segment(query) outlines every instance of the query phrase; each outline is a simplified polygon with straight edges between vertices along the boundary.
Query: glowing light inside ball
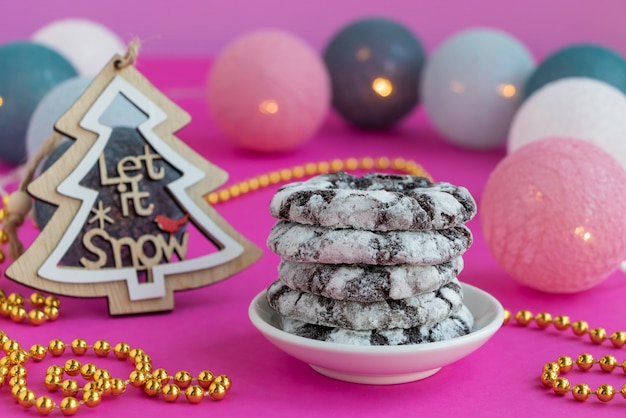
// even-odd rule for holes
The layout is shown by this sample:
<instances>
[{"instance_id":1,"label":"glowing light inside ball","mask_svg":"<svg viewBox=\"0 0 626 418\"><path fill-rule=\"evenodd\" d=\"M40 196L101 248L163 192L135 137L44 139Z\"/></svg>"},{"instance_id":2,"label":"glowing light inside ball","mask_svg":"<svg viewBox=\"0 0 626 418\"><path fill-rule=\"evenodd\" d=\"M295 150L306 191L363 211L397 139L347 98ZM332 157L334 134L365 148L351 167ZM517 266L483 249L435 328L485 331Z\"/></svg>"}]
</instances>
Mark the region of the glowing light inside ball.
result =
<instances>
[{"instance_id":1,"label":"glowing light inside ball","mask_svg":"<svg viewBox=\"0 0 626 418\"><path fill-rule=\"evenodd\" d=\"M373 90L382 97L386 97L390 95L393 91L393 87L391 83L388 79L382 77L378 77L373 81L372 86Z\"/></svg>"},{"instance_id":2,"label":"glowing light inside ball","mask_svg":"<svg viewBox=\"0 0 626 418\"><path fill-rule=\"evenodd\" d=\"M479 210L486 243L497 262L513 278L530 287L551 293L571 293L591 288L617 270L626 253L626 196L623 190L626 179L626 172L614 158L599 147L580 139L545 138L531 143L508 155L493 171L485 187Z\"/></svg>"}]
</instances>

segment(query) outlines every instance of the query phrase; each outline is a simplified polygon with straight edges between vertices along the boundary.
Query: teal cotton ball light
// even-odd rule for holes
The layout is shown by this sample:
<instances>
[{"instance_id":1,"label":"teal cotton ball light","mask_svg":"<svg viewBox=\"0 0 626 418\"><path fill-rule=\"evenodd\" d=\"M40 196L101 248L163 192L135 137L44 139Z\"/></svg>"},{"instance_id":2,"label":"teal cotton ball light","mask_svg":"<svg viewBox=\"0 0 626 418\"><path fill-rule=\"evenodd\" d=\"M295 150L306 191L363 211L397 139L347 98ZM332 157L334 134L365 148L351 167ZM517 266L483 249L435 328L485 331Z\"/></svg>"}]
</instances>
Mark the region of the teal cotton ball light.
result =
<instances>
[{"instance_id":1,"label":"teal cotton ball light","mask_svg":"<svg viewBox=\"0 0 626 418\"><path fill-rule=\"evenodd\" d=\"M611 49L590 44L578 44L561 49L544 59L529 79L524 90L524 96L528 97L543 86L554 81L565 78L576 77L590 78L605 82L626 94L626 60L619 54Z\"/></svg>"},{"instance_id":2,"label":"teal cotton ball light","mask_svg":"<svg viewBox=\"0 0 626 418\"><path fill-rule=\"evenodd\" d=\"M0 46L0 133L0 160L10 164L18 164L26 161L26 133L30 118L40 100L55 86L65 80L76 76L77 72L70 62L58 53L44 46L29 42L15 42Z\"/></svg>"},{"instance_id":3,"label":"teal cotton ball light","mask_svg":"<svg viewBox=\"0 0 626 418\"><path fill-rule=\"evenodd\" d=\"M324 52L324 60L330 75L332 87L332 105L339 115L349 123L361 129L382 129L391 127L412 111L418 102L418 90L419 80L425 60L425 56L421 43L407 28L393 21L380 18L369 18L354 22L341 30L331 39Z\"/></svg>"}]
</instances>

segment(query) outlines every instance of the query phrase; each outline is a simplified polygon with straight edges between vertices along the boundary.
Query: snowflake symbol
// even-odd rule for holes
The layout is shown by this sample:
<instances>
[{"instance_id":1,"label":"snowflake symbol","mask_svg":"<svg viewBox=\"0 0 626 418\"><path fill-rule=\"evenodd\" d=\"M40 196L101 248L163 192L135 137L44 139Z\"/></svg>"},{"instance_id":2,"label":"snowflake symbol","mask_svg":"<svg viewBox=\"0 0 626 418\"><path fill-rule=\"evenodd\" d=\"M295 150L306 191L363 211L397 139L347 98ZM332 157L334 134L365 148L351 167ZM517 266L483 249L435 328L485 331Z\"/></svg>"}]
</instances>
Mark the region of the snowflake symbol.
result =
<instances>
[{"instance_id":1,"label":"snowflake symbol","mask_svg":"<svg viewBox=\"0 0 626 418\"><path fill-rule=\"evenodd\" d=\"M95 215L88 220L88 225L98 220L100 229L104 229L105 223L114 224L114 220L106 214L111 211L111 207L103 208L103 202L99 200L97 208L92 208L92 211Z\"/></svg>"}]
</instances>

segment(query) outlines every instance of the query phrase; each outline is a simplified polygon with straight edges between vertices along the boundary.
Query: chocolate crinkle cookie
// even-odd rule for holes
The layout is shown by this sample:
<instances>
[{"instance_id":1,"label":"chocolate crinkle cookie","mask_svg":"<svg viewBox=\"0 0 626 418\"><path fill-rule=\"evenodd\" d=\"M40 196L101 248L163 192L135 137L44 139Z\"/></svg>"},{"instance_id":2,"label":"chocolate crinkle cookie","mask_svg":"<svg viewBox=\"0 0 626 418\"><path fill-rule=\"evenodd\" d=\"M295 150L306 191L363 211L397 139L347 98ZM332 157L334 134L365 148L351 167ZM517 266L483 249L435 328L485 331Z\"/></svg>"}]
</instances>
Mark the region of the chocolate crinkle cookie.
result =
<instances>
[{"instance_id":1,"label":"chocolate crinkle cookie","mask_svg":"<svg viewBox=\"0 0 626 418\"><path fill-rule=\"evenodd\" d=\"M336 172L315 177L307 181L288 184L279 189L272 199L270 205L270 213L276 218L308 225L318 225L335 229L349 228L373 231L383 231L398 230L406 231L442 229L461 225L470 220L476 213L476 203L466 188L454 186L444 182L433 183L426 178L407 175L369 174L362 177L356 177L343 172Z\"/></svg>"}]
</instances>

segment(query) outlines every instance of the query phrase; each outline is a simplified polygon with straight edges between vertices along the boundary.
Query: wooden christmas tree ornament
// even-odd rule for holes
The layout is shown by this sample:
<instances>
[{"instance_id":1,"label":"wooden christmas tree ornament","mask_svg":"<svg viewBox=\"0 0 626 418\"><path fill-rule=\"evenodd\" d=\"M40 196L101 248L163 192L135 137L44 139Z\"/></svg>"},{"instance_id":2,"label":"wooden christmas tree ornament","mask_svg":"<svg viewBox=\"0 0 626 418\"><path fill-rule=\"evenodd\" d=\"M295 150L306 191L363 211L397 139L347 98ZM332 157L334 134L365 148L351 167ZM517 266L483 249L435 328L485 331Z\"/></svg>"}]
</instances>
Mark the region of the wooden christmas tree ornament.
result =
<instances>
[{"instance_id":1,"label":"wooden christmas tree ornament","mask_svg":"<svg viewBox=\"0 0 626 418\"><path fill-rule=\"evenodd\" d=\"M174 133L190 122L190 116L167 98L133 67L134 56L116 56L111 60L77 101L56 123L55 130L75 140L53 165L27 187L28 194L57 207L31 246L6 269L6 277L30 287L62 295L82 297L108 297L109 313L113 315L171 310L174 306L173 292L205 286L220 281L252 264L260 257L261 251L239 234L216 213L204 197L226 181L227 173L207 161L175 137ZM121 95L146 116L137 128L140 145L124 147L125 155L119 155L120 145L111 140L119 130L103 123L101 117ZM191 224L206 241L207 254L186 258ZM110 159L111 142L117 153L114 160ZM163 200L163 189L170 200Z\"/></svg>"}]
</instances>

